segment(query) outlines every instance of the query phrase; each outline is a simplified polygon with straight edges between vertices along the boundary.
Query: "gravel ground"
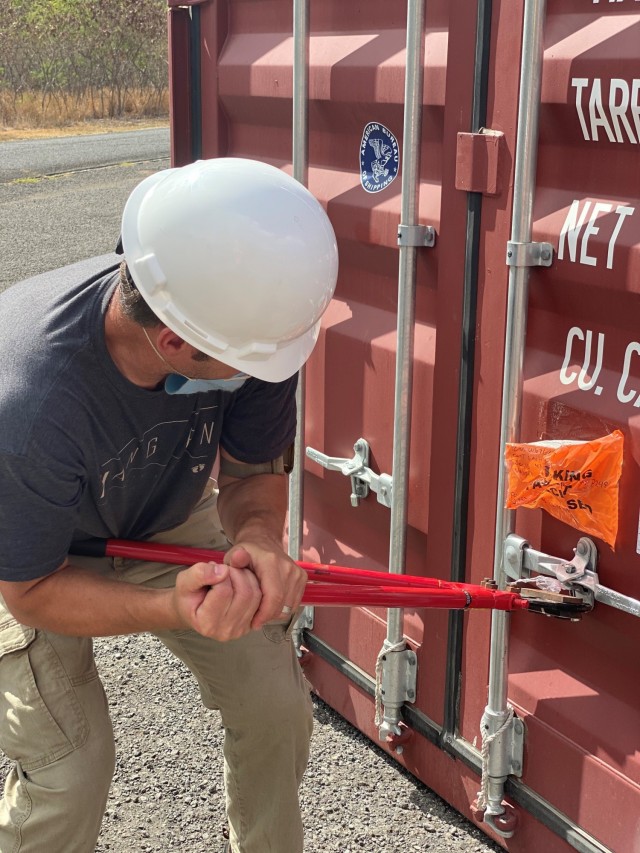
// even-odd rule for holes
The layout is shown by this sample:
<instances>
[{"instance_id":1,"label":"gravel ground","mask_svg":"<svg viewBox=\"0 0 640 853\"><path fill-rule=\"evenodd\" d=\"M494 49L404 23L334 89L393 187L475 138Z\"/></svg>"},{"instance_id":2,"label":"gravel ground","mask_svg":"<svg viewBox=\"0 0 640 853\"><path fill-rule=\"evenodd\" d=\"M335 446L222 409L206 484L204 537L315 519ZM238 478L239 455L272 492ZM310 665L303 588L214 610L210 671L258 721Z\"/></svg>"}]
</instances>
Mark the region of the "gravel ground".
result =
<instances>
[{"instance_id":1,"label":"gravel ground","mask_svg":"<svg viewBox=\"0 0 640 853\"><path fill-rule=\"evenodd\" d=\"M202 708L196 686L188 670L152 637L136 636L96 640L96 656L110 702L117 743L117 768L96 853L218 853L222 848L225 825L222 768L222 730L218 714ZM412 853L420 850L441 853L487 853L501 849L320 700L314 697L315 725L310 761L301 794L306 835L305 853Z\"/></svg>"},{"instance_id":2,"label":"gravel ground","mask_svg":"<svg viewBox=\"0 0 640 853\"><path fill-rule=\"evenodd\" d=\"M137 636L97 640L96 655L110 702L117 742L118 762L97 853L219 853L225 824L222 773L222 732L218 714L203 709L192 675L152 637ZM306 853L410 853L423 850L432 853L487 853L501 849L323 703L314 699L316 723L310 762L302 793L307 842ZM132 187L147 174L168 163L149 162L75 173L34 182L0 183L0 252L4 261L0 273L0 289L21 278L89 256L111 251L118 233L122 206Z\"/></svg>"}]
</instances>

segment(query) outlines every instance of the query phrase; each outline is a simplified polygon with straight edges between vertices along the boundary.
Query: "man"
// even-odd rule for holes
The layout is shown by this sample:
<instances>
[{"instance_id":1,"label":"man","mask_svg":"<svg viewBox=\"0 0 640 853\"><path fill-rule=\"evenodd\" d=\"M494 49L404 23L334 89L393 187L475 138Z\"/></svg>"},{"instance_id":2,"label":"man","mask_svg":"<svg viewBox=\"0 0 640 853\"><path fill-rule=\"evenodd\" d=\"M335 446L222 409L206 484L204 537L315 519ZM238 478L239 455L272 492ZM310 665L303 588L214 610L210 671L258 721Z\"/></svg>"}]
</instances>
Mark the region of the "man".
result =
<instances>
[{"instance_id":1,"label":"man","mask_svg":"<svg viewBox=\"0 0 640 853\"><path fill-rule=\"evenodd\" d=\"M336 239L323 209L304 187L277 169L258 162L229 158L197 163L152 175L135 189L125 207L122 226L123 262L85 278L77 266L12 287L0 297L0 589L4 604L0 620L0 746L13 761L0 811L0 850L7 853L89 853L94 850L113 771L113 738L105 696L94 665L91 636L154 632L195 673L205 706L220 709L225 729L225 773L231 850L235 853L296 853L303 848L297 790L307 759L311 723L310 704L290 640L290 627L305 587L305 575L282 551L286 500L285 456L295 436L295 376L314 346L321 316L332 297L337 271ZM187 567L73 556L86 541L99 537L129 538L228 548L224 565L200 563ZM210 473L219 458L219 495Z\"/></svg>"}]
</instances>

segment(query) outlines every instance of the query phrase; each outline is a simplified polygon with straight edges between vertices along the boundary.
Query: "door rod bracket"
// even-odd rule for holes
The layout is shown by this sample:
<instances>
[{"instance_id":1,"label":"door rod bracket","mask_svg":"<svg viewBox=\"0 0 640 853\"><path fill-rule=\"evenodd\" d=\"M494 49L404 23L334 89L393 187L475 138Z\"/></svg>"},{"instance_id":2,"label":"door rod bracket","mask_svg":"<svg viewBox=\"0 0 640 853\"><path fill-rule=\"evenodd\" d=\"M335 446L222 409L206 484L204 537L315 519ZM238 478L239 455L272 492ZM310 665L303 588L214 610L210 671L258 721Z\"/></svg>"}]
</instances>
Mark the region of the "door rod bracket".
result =
<instances>
[{"instance_id":1,"label":"door rod bracket","mask_svg":"<svg viewBox=\"0 0 640 853\"><path fill-rule=\"evenodd\" d=\"M402 744L411 733L403 727L401 719L401 709L404 702L415 703L417 686L417 656L412 649L397 647L385 640L376 664L376 723L381 741L385 741L398 754L402 754Z\"/></svg>"},{"instance_id":2,"label":"door rod bracket","mask_svg":"<svg viewBox=\"0 0 640 853\"><path fill-rule=\"evenodd\" d=\"M419 225L410 225L398 224L398 232L397 243L399 247L407 247L430 248L435 245L435 230L433 226Z\"/></svg>"},{"instance_id":3,"label":"door rod bracket","mask_svg":"<svg viewBox=\"0 0 640 853\"><path fill-rule=\"evenodd\" d=\"M552 265L554 249L552 243L542 242L516 242L510 241L507 244L506 261L507 266L522 267L528 267L539 266L548 267Z\"/></svg>"},{"instance_id":4,"label":"door rod bracket","mask_svg":"<svg viewBox=\"0 0 640 853\"><path fill-rule=\"evenodd\" d=\"M378 502L387 507L391 508L393 479L391 475L385 474L376 474L368 467L370 451L368 442L364 438L360 438L354 445L354 457L350 459L339 457L331 457L311 447L306 448L306 456L328 470L338 471L351 479L351 492L350 499L352 506L357 507L361 501L368 496L370 490L376 493Z\"/></svg>"}]
</instances>

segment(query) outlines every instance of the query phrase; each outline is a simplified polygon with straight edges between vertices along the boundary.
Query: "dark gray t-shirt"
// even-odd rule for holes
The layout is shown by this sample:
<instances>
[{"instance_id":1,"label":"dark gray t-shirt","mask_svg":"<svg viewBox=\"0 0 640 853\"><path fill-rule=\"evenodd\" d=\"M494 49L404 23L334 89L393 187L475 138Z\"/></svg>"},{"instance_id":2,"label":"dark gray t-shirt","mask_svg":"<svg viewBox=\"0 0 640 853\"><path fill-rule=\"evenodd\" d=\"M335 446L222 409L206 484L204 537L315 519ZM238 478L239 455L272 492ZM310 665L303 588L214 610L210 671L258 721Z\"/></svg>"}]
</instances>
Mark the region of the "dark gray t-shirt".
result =
<instances>
[{"instance_id":1,"label":"dark gray t-shirt","mask_svg":"<svg viewBox=\"0 0 640 853\"><path fill-rule=\"evenodd\" d=\"M96 537L143 539L185 521L202 494L220 446L237 459L251 463L266 462L279 456L295 438L295 377L279 384L250 379L235 393L213 391L194 395L169 395L163 390L147 390L130 383L116 368L105 345L104 314L117 280L117 257L104 256L17 284L0 295L0 580L30 580L50 573L63 562L73 541Z\"/></svg>"}]
</instances>

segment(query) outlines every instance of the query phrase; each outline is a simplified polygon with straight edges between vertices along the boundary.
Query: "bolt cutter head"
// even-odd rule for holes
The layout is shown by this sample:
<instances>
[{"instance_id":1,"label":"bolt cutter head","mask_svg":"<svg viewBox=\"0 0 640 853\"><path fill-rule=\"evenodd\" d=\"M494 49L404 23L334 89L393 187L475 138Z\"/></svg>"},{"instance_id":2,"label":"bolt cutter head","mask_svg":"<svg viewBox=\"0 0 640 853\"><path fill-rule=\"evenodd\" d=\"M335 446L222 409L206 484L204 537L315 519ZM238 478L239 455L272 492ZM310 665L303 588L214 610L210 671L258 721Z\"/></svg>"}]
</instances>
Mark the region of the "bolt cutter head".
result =
<instances>
[{"instance_id":1,"label":"bolt cutter head","mask_svg":"<svg viewBox=\"0 0 640 853\"><path fill-rule=\"evenodd\" d=\"M593 609L594 603L594 598L592 593L579 587L574 588L563 585L558 592L541 589L534 580L519 580L508 585L507 589L518 594L528 602L528 611L556 618L574 621L579 621L584 613Z\"/></svg>"}]
</instances>

